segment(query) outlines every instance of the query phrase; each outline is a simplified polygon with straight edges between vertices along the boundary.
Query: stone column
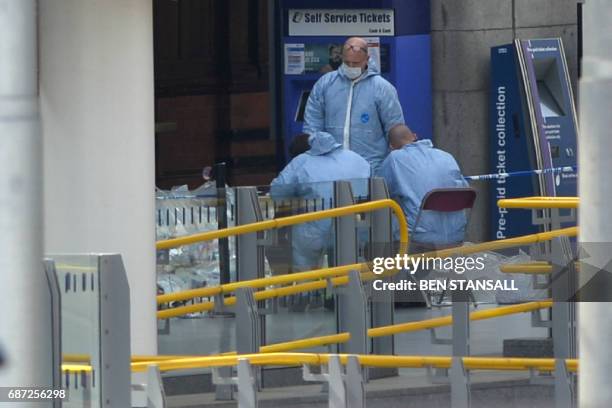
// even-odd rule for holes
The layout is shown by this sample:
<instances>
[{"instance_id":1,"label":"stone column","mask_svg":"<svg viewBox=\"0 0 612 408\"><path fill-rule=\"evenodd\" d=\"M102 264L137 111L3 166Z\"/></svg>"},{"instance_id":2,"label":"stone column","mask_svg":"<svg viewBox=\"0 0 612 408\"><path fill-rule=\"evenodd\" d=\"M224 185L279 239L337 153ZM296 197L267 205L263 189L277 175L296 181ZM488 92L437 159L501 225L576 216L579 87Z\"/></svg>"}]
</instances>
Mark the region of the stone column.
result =
<instances>
[{"instance_id":1,"label":"stone column","mask_svg":"<svg viewBox=\"0 0 612 408\"><path fill-rule=\"evenodd\" d=\"M60 253L113 252L121 254L127 272L131 293L131 341L133 354L153 354L157 353L156 306L154 167L154 98L152 2L139 0L107 0L103 1L55 0L40 2L40 79L41 109L44 149L45 253Z\"/></svg>"}]
</instances>

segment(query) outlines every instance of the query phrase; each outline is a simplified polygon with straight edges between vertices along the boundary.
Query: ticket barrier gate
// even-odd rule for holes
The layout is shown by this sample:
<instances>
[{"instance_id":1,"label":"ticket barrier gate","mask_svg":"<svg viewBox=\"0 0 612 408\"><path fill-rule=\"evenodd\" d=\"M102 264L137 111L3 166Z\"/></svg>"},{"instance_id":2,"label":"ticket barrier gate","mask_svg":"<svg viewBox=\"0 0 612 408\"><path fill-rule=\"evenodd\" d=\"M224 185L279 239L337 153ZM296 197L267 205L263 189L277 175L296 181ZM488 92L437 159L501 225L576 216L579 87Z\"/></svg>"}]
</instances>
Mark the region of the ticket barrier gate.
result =
<instances>
[{"instance_id":1,"label":"ticket barrier gate","mask_svg":"<svg viewBox=\"0 0 612 408\"><path fill-rule=\"evenodd\" d=\"M47 271L53 271L56 278L56 295L61 294L63 318L61 336L54 336L63 340L61 348L65 360L75 356L78 361L83 361L83 355L91 367L91 371L67 371L61 378L61 386L70 389L72 399L63 406L82 406L89 403L95 406L126 407L131 399L133 406L164 406L163 389L158 369L152 368L147 372L146 385L138 383L144 379L130 379L129 318L129 290L122 263L118 255L84 255L80 256L55 256L53 264L49 261L45 264ZM258 311L252 297L252 290L242 290L237 293L237 319L248 324L237 324L237 337L245 337L238 345L240 354L253 353L244 349L254 348L258 342L256 326L259 322ZM567 322L571 317L571 311L560 301L558 311L553 308L553 321L540 323L552 326L555 340L555 349L566 358L576 355L571 332L567 332ZM465 332L462 342L454 342L453 353L456 357L469 355L469 315L466 309L453 314L453 338L460 336L461 324ZM367 325L360 323L341 326L360 341L346 344L344 352L352 354L370 354L356 352L361 347L368 347L367 334ZM452 401L469 401L469 378L465 369L451 373L451 384L456 384ZM572 401L572 378L566 371L564 375L555 376L554 381L558 383L555 389L560 401ZM368 317L367 303L362 296L356 314L348 312L353 309L342 308L350 302L347 298L338 300L339 317L344 312L351 319L363 314ZM553 263L562 265L562 240L552 241L549 258ZM359 277L353 273L347 287L349 297L355 297L358 292L364 293ZM233 384L233 375L224 376L219 369L216 383L223 385ZM350 185L339 185L336 194L350 191ZM130 393L130 382L136 382L132 387L132 399ZM357 307L354 300L348 307ZM384 351L380 354L394 354ZM134 398L139 395L141 402Z\"/></svg>"},{"instance_id":2,"label":"ticket barrier gate","mask_svg":"<svg viewBox=\"0 0 612 408\"><path fill-rule=\"evenodd\" d=\"M90 371L64 373L61 377L61 386L69 389L71 399L62 406L77 408L89 403L93 406L118 407L137 406L146 406L148 400L163 400L160 374L154 370L130 379L129 288L120 255L62 255L52 256L45 264L49 277L55 276L61 301L61 312L57 311L57 320L62 315L61 334L53 337L61 340L55 354L59 366L59 355L81 362L85 361L92 367ZM393 306L392 295L388 294L371 303L371 294L366 292L358 276L354 274L347 288L335 288L337 330L348 330L353 340L347 344L330 346L332 351L365 354L372 353L393 354L393 337L368 339L367 328L393 324ZM356 223L363 223L371 232L372 239L380 240L388 245L378 245L368 253L378 256L391 256L391 215L389 210L383 208L359 221L353 216L340 217L334 224L337 237L344 237L338 243L332 262L336 264L357 263ZM236 351L241 354L257 352L265 342L265 315L274 312L274 302L254 302L252 289L237 290L237 304L233 311L236 315ZM237 275L240 280L256 279L264 275L262 243L270 239L254 233L237 237ZM256 188L236 188L236 225L262 221ZM338 181L333 186L336 207L355 204L350 182ZM382 179L367 180L371 201L389 197ZM217 399L233 399L233 386L218 379L216 389ZM398 370L385 368L371 370L371 377L394 375ZM233 370L220 368L218 372L220 377L231 377ZM259 370L257 376L259 385L266 371ZM217 298L218 310L223 310L223 300Z\"/></svg>"}]
</instances>

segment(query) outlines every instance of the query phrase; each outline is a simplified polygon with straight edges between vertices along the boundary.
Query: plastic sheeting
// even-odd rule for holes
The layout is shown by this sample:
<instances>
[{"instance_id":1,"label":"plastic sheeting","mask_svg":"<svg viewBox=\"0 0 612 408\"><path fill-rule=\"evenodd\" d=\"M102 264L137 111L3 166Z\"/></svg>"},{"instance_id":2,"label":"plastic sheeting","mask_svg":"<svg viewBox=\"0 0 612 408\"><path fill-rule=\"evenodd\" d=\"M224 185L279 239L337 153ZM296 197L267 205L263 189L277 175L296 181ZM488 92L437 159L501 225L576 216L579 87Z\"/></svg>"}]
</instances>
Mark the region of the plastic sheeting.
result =
<instances>
[{"instance_id":1,"label":"plastic sheeting","mask_svg":"<svg viewBox=\"0 0 612 408\"><path fill-rule=\"evenodd\" d=\"M194 190L190 190L185 186L174 187L169 191L157 189L156 194L156 239L160 240L174 238L218 229L217 216L217 209L222 204L217 197L217 191L214 182L208 182ZM158 251L157 274L158 285L167 293L209 286L218 285L220 281L219 252L219 245L218 240L213 240L166 250ZM226 188L227 222L231 225L234 196L232 189ZM234 241L231 237L229 241L230 262L230 275L235 274L235 248Z\"/></svg>"},{"instance_id":2,"label":"plastic sheeting","mask_svg":"<svg viewBox=\"0 0 612 408\"><path fill-rule=\"evenodd\" d=\"M548 297L546 289L533 289L532 275L522 274L514 274L502 273L500 270L500 265L526 263L533 262L530 256L520 249L517 255L511 256L507 256L494 252L489 251L465 256L474 258L481 257L484 267L482 270L474 269L452 277L456 279L483 280L501 280L514 281L514 286L518 289L515 291L507 291L503 290L491 291L473 291L474 298L477 302L506 304L519 303L544 299ZM444 270L433 270L430 279L446 279L452 271Z\"/></svg>"}]
</instances>

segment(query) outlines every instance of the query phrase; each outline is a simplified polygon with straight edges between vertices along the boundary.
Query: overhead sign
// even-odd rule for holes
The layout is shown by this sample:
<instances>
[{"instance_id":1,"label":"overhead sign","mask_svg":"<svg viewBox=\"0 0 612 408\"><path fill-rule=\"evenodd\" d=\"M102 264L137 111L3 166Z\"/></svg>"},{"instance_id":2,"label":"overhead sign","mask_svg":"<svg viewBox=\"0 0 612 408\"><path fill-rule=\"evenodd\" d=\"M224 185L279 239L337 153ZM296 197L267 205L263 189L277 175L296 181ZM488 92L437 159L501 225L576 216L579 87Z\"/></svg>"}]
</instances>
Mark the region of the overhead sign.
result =
<instances>
[{"instance_id":1,"label":"overhead sign","mask_svg":"<svg viewBox=\"0 0 612 408\"><path fill-rule=\"evenodd\" d=\"M394 36L394 9L289 9L288 14L289 36Z\"/></svg>"}]
</instances>

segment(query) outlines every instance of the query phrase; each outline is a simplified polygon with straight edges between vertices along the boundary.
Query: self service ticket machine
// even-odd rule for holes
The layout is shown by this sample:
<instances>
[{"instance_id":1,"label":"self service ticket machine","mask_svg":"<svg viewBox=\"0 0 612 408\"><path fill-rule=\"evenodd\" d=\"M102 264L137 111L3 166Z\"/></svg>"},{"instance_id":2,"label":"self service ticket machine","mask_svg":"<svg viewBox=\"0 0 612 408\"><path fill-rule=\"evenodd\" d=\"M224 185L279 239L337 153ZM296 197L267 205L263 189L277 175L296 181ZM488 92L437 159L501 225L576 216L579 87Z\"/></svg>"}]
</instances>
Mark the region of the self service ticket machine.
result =
<instances>
[{"instance_id":1,"label":"self service ticket machine","mask_svg":"<svg viewBox=\"0 0 612 408\"><path fill-rule=\"evenodd\" d=\"M538 195L547 196L575 196L577 192L577 172L554 172L555 168L576 166L577 156L577 122L570 80L562 43L560 39L536 39L532 40L517 40L512 44L495 47L491 50L492 75L490 108L491 172L500 174L528 170L544 170L539 174L529 177L499 177L491 182L490 192L491 202L491 239L499 239L537 232L530 217L523 211L508 211L497 207L497 200L504 198L523 197Z\"/></svg>"},{"instance_id":2,"label":"self service ticket machine","mask_svg":"<svg viewBox=\"0 0 612 408\"><path fill-rule=\"evenodd\" d=\"M383 76L397 88L406 123L422 138L431 138L432 132L430 12L429 0L280 0L280 44L282 56L282 73L279 77L281 91L278 117L282 119L283 146L284 160L288 162L287 149L293 137L302 132L305 106L314 83L324 74L338 68L341 63L342 45L349 36L363 36L368 42L369 53L379 66Z\"/></svg>"}]
</instances>

